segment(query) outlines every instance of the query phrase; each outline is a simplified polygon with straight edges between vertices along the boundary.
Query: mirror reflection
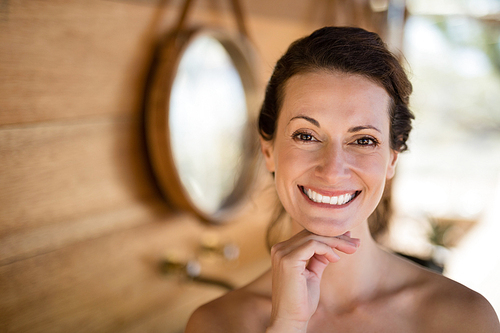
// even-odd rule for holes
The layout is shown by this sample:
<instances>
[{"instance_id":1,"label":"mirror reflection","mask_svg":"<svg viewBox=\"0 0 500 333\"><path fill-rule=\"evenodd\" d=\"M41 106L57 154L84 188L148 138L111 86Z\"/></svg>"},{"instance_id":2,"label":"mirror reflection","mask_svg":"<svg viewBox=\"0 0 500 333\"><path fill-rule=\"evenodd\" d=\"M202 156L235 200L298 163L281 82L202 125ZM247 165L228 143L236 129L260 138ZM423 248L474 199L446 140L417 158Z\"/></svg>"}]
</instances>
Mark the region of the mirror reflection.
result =
<instances>
[{"instance_id":1,"label":"mirror reflection","mask_svg":"<svg viewBox=\"0 0 500 333\"><path fill-rule=\"evenodd\" d=\"M244 88L239 74L224 46L215 38L202 34L192 41L183 54L172 86L169 109L169 130L173 159L182 184L192 202L203 212L210 215L216 213L233 189L242 171L242 158L245 128L248 118L247 106Z\"/></svg>"}]
</instances>

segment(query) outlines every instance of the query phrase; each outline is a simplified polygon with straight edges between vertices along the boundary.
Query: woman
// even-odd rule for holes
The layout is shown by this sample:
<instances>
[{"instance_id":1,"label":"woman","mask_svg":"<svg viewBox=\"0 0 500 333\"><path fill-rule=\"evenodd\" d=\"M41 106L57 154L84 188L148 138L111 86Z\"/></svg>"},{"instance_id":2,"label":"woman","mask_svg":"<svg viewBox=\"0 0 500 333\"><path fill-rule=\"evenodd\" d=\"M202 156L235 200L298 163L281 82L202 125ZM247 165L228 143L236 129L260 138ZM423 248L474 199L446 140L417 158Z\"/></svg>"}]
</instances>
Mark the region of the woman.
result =
<instances>
[{"instance_id":1,"label":"woman","mask_svg":"<svg viewBox=\"0 0 500 333\"><path fill-rule=\"evenodd\" d=\"M498 319L490 304L480 295L455 282L413 264L380 248L370 235L367 219L380 201L386 181L393 177L399 153L405 150L413 116L408 108L411 85L402 67L376 34L356 28L341 28L327 27L293 43L277 64L269 83L259 120L262 150L267 168L273 174L279 199L292 220L294 236L271 247L272 268L250 284L201 307L191 317L185 332L479 332L500 332Z\"/></svg>"}]
</instances>

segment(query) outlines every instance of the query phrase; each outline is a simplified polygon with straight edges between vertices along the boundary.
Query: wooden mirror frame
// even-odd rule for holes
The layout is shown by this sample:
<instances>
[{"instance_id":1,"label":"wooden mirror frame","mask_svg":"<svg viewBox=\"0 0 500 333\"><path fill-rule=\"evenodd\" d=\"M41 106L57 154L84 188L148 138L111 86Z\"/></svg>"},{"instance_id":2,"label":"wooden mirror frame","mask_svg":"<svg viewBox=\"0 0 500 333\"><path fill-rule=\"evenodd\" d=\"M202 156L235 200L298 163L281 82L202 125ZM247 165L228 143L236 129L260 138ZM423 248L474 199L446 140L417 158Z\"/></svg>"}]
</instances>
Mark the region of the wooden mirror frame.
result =
<instances>
[{"instance_id":1,"label":"wooden mirror frame","mask_svg":"<svg viewBox=\"0 0 500 333\"><path fill-rule=\"evenodd\" d=\"M255 175L258 156L258 138L255 124L256 118L256 105L257 87L252 68L252 58L254 53L245 37L241 35L235 38L219 30L195 28L194 29L175 31L167 36L157 52L150 83L146 98L146 115L145 127L148 152L155 177L161 191L168 203L172 205L174 209L191 212L204 221L212 223L220 223L227 222L234 214L250 191ZM245 93L247 112L247 120L242 159L243 163L242 170L231 192L221 204L219 209L213 214L209 214L198 207L191 199L187 190L183 185L175 163L171 146L169 123L170 101L172 88L180 62L187 48L194 40L203 35L211 37L220 42L227 52L240 76Z\"/></svg>"}]
</instances>

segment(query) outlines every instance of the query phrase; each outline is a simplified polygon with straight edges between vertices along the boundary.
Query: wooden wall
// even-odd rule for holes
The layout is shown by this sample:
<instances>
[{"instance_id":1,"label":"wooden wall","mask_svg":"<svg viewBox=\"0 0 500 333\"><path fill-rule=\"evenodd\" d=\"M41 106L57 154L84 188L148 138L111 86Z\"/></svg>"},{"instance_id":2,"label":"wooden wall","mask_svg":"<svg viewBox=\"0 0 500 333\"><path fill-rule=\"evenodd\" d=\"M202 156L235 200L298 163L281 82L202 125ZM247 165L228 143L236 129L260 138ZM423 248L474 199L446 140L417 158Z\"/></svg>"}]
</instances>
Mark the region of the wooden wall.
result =
<instances>
[{"instance_id":1,"label":"wooden wall","mask_svg":"<svg viewBox=\"0 0 500 333\"><path fill-rule=\"evenodd\" d=\"M202 261L204 274L224 279L238 286L252 279L268 266L268 258L264 243L264 231L273 206L273 193L268 176L264 173L246 208L231 224L221 227L206 226L187 214L171 210L158 193L146 154L143 129L143 108L144 88L154 49L159 40L176 22L182 1L125 0L103 1L53 0L45 1L0 0L0 332L181 332L190 312L200 304L223 293L224 289L184 281L160 274L158 264L166 255L186 260L194 257L200 242L207 235L238 244L241 250L239 261L233 263L211 258ZM256 72L263 86L274 63L292 41L318 27L335 22L342 24L361 17L362 11L332 9L332 1L274 0L246 0L241 2L247 15L247 25L260 56ZM221 26L234 31L235 25L226 0L198 0L188 22Z\"/></svg>"}]
</instances>

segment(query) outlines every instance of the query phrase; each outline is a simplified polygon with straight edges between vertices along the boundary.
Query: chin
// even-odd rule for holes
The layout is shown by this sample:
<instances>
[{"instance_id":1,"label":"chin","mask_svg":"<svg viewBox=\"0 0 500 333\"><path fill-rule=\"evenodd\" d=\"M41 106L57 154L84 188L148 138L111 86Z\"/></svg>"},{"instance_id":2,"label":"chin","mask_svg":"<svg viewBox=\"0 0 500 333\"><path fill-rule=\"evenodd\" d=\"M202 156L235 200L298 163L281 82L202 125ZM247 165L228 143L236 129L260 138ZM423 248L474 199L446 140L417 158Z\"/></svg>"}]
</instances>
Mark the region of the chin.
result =
<instances>
[{"instance_id":1,"label":"chin","mask_svg":"<svg viewBox=\"0 0 500 333\"><path fill-rule=\"evenodd\" d=\"M360 223L353 223L353 221L345 220L341 221L332 219L320 218L309 218L307 222L300 222L300 220L296 220L299 225L303 228L314 234L322 236L333 237L340 236L356 227Z\"/></svg>"}]
</instances>

